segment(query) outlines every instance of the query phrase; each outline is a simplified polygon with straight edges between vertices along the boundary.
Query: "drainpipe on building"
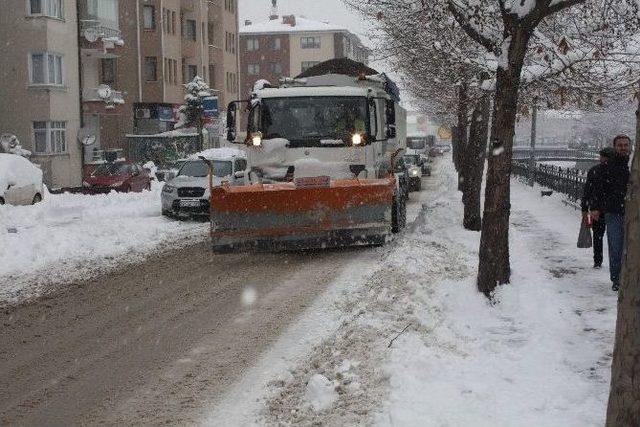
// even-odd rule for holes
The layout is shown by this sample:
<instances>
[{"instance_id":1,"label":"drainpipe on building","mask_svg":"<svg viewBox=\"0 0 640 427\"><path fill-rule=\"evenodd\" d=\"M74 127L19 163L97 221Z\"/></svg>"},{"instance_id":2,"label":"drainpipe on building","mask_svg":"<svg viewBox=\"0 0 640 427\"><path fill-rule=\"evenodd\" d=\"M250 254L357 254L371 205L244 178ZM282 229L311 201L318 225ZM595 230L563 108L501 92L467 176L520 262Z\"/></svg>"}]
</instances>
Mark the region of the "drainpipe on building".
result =
<instances>
[{"instance_id":1,"label":"drainpipe on building","mask_svg":"<svg viewBox=\"0 0 640 427\"><path fill-rule=\"evenodd\" d=\"M76 7L77 46L78 66L79 95L78 99L79 103L79 119L80 129L84 129L84 114L82 90L83 88L83 70L82 65L81 42L81 11L80 0L76 0ZM80 143L81 153L81 179L84 170L85 160L85 146L82 141L78 141L78 135L76 135L76 143Z\"/></svg>"},{"instance_id":2,"label":"drainpipe on building","mask_svg":"<svg viewBox=\"0 0 640 427\"><path fill-rule=\"evenodd\" d=\"M165 55L164 24L164 15L163 0L160 0L160 15L161 17L159 21L160 23L161 52L162 70L162 79L161 77L162 85L162 102L166 102L166 93L165 74L166 70L165 69Z\"/></svg>"},{"instance_id":3,"label":"drainpipe on building","mask_svg":"<svg viewBox=\"0 0 640 427\"><path fill-rule=\"evenodd\" d=\"M138 76L138 102L142 102L143 95L142 82L142 67L141 60L142 56L141 47L141 42L140 19L140 4L139 0L136 0L136 20L137 42L137 54Z\"/></svg>"}]
</instances>

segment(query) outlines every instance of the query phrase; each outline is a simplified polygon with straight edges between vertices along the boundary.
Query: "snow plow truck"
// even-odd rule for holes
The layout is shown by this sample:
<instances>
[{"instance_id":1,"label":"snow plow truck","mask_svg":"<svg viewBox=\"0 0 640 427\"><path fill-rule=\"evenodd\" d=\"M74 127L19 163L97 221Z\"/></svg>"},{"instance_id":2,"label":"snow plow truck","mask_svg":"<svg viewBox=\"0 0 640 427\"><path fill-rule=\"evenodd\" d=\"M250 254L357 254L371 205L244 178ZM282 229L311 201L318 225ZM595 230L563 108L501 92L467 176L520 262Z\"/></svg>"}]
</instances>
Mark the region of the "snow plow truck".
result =
<instances>
[{"instance_id":1,"label":"snow plow truck","mask_svg":"<svg viewBox=\"0 0 640 427\"><path fill-rule=\"evenodd\" d=\"M227 141L243 145L247 155L247 168L244 173L245 185L237 186L224 185L213 188L211 199L211 232L214 249L249 248L284 250L384 244L392 233L400 231L406 224L406 191L400 181L405 178L401 170L396 170L395 159L402 155L406 147L406 112L399 104L399 89L389 78L361 64L348 60L332 60L315 66L296 78L281 79L279 86L273 87L265 81L258 81L249 100L229 103L227 114ZM236 132L243 110L246 115L246 132Z\"/></svg>"}]
</instances>

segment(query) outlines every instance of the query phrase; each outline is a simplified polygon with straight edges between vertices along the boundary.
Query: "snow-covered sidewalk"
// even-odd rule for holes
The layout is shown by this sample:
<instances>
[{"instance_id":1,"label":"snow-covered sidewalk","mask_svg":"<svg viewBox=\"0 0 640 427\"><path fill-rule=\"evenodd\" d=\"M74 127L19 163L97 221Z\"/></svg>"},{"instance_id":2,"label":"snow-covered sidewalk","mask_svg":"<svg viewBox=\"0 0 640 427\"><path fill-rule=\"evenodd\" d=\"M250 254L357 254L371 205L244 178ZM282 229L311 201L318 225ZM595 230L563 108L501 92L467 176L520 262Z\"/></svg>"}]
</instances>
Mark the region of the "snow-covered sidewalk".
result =
<instances>
[{"instance_id":1,"label":"snow-covered sidewalk","mask_svg":"<svg viewBox=\"0 0 640 427\"><path fill-rule=\"evenodd\" d=\"M461 205L455 175L445 159L434 172L435 182L420 218L398 243L381 249L364 263L357 263L370 269L366 275L340 281L292 328L222 402L218 402L206 423L215 425L288 424L434 426L450 425L499 426L574 426L603 425L605 415L616 312L616 295L610 289L607 269L592 270L592 251L575 248L580 214L563 205L560 198L540 198L540 193L513 180L512 203L512 284L498 289L494 306L474 289L479 234L461 229ZM293 345L298 341L315 346Z\"/></svg>"},{"instance_id":2,"label":"snow-covered sidewalk","mask_svg":"<svg viewBox=\"0 0 640 427\"><path fill-rule=\"evenodd\" d=\"M207 236L208 225L203 223L183 222L166 219L161 214L160 196L162 183L153 182L152 190L139 193L114 193L90 196L69 194L47 195L42 203L31 206L0 206L0 306L36 296L50 289L51 285L85 278L91 274L138 261L156 251L203 239Z\"/></svg>"}]
</instances>

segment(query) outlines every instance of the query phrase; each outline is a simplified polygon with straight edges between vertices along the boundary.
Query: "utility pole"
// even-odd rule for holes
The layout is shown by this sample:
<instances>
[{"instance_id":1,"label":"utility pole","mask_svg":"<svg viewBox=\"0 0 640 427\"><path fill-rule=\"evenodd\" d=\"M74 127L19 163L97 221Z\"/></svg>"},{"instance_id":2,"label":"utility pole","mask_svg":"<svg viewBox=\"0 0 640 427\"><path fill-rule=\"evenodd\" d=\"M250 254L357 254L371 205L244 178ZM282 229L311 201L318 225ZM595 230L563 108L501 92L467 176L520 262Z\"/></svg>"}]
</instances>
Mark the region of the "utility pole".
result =
<instances>
[{"instance_id":1,"label":"utility pole","mask_svg":"<svg viewBox=\"0 0 640 427\"><path fill-rule=\"evenodd\" d=\"M536 157L535 153L537 132L537 117L538 111L537 98L534 98L533 102L532 113L531 133L530 148L529 168L528 173L528 182L529 186L533 187L535 183L536 165Z\"/></svg>"}]
</instances>

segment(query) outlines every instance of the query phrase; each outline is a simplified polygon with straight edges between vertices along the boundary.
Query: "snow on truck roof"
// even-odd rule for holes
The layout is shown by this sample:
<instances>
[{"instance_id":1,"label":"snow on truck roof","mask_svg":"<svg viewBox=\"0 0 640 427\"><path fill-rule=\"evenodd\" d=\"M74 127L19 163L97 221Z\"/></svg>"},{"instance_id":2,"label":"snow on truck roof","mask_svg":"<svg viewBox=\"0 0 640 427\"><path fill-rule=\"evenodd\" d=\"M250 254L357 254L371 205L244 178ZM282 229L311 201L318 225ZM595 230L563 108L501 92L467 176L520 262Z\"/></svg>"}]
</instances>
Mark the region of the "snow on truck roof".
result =
<instances>
[{"instance_id":1,"label":"snow on truck roof","mask_svg":"<svg viewBox=\"0 0 640 427\"><path fill-rule=\"evenodd\" d=\"M204 157L208 160L231 160L238 157L241 158L246 158L246 153L242 150L236 148L226 147L220 148L214 148L201 151L190 156L188 160L197 160L200 156Z\"/></svg>"},{"instance_id":2,"label":"snow on truck roof","mask_svg":"<svg viewBox=\"0 0 640 427\"><path fill-rule=\"evenodd\" d=\"M299 97L322 96L329 96L362 97L366 97L368 93L369 88L363 87L346 87L342 86L338 87L328 86L322 87L300 87L278 88L268 88L257 91L257 95L261 98Z\"/></svg>"}]
</instances>

